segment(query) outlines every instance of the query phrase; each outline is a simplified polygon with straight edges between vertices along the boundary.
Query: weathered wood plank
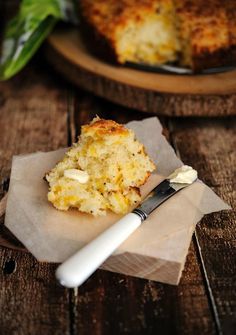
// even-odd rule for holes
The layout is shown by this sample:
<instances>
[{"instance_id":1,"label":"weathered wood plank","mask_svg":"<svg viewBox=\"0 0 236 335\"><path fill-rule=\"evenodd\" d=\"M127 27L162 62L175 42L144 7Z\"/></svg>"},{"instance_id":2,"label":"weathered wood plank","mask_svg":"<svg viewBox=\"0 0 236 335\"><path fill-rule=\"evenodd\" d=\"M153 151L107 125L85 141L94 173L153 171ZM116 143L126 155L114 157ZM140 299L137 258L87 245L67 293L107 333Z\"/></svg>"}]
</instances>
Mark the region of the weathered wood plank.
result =
<instances>
[{"instance_id":1,"label":"weathered wood plank","mask_svg":"<svg viewBox=\"0 0 236 335\"><path fill-rule=\"evenodd\" d=\"M68 291L57 285L54 277L55 265L47 264L39 264L33 257L26 253L18 252L7 249L1 249L1 271L0 278L1 282L0 297L0 306L1 310L0 323L0 330L1 334L11 335L46 334L69 334L70 325L69 310L69 298Z\"/></svg>"},{"instance_id":2,"label":"weathered wood plank","mask_svg":"<svg viewBox=\"0 0 236 335\"><path fill-rule=\"evenodd\" d=\"M212 316L202 276L200 269L200 265L193 245L192 245L188 256L186 265L180 285L176 287L139 279L102 271L98 271L79 289L77 299L74 299L74 317L75 323L74 327L75 333L84 334L92 333L95 334L111 334L115 329L117 333L148 334L158 333L163 334L215 334L216 330L214 320ZM75 107L75 111L74 115L77 132L78 133L81 125L88 122L97 114L101 117L111 118L119 122L125 123L131 120L144 118L148 115L132 110L129 110L112 104L90 95L78 92L74 103Z\"/></svg>"},{"instance_id":3,"label":"weathered wood plank","mask_svg":"<svg viewBox=\"0 0 236 335\"><path fill-rule=\"evenodd\" d=\"M67 92L60 83L34 64L26 69L13 80L0 84L0 111L1 115L0 122L0 164L1 190L1 196L5 193L4 180L9 177L12 155L41 150L48 150L67 145ZM0 274L1 285L0 290L0 334L23 334L70 334L70 299L68 290L59 287L54 279L55 265L38 263L30 254L4 248L0 248L1 269Z\"/></svg>"},{"instance_id":4,"label":"weathered wood plank","mask_svg":"<svg viewBox=\"0 0 236 335\"><path fill-rule=\"evenodd\" d=\"M211 214L205 217L197 228L196 235L203 261L202 265L206 273L206 278L209 282L208 288L208 292L212 292L211 304L215 312L215 317L218 322L219 330L226 334L234 334L236 327L236 283L235 279L236 269L236 246L235 242L236 230L236 215L235 211L236 201L235 176L236 156L236 119L231 118L222 120L198 120L194 119L186 120L176 120L172 122L172 136L174 144L183 160L196 168L199 172L199 177L210 186L214 189L215 192L231 205L234 210Z\"/></svg>"},{"instance_id":5,"label":"weathered wood plank","mask_svg":"<svg viewBox=\"0 0 236 335\"><path fill-rule=\"evenodd\" d=\"M193 247L191 247L181 283L178 287L173 287L154 282L120 275L99 270L79 289L77 302L75 312L75 325L76 333L83 334L111 334L115 331L119 334L127 333L132 334L215 334L214 324L209 313L209 307L201 275L194 251Z\"/></svg>"}]
</instances>

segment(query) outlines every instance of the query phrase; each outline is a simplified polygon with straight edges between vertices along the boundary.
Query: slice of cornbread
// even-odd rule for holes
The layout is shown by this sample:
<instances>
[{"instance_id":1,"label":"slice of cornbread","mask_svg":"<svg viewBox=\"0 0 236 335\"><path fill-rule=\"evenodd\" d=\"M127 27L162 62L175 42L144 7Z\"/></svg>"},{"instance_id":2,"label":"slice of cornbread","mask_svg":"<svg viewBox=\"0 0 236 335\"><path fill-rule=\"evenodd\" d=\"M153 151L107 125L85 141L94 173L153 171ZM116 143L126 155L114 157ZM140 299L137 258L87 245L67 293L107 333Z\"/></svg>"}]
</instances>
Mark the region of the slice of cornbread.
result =
<instances>
[{"instance_id":1,"label":"slice of cornbread","mask_svg":"<svg viewBox=\"0 0 236 335\"><path fill-rule=\"evenodd\" d=\"M231 0L224 2L220 0L208 0L206 5L206 0L176 0L176 15L178 22L179 35L182 47L180 62L183 66L189 67L196 71L204 69L233 64L235 60L231 59L233 46L229 39L229 22L226 10L226 3L231 3Z\"/></svg>"},{"instance_id":2,"label":"slice of cornbread","mask_svg":"<svg viewBox=\"0 0 236 335\"><path fill-rule=\"evenodd\" d=\"M161 64L176 61L181 47L178 38L175 23L175 8L172 0L161 0L157 1L151 0L141 0L137 1L131 0L125 0L119 1L109 0L103 1L84 0L80 2L80 14L83 24L86 26L85 31L90 31L94 33L94 37L86 39L88 43L90 39L92 43L91 47L95 52L104 51L112 54L117 61L122 64L126 62L144 62L150 64ZM103 47L99 42L103 41Z\"/></svg>"},{"instance_id":3,"label":"slice of cornbread","mask_svg":"<svg viewBox=\"0 0 236 335\"><path fill-rule=\"evenodd\" d=\"M82 126L81 134L78 141L66 154L63 160L56 165L46 176L49 186L48 200L58 209L63 210L67 210L70 208L76 208L83 212L90 213L94 215L105 215L108 209L116 213L126 213L130 207L141 201L139 187L144 184L151 172L155 170L155 166L146 153L143 145L136 139L133 131L111 120L105 120L97 117L88 125Z\"/></svg>"}]
</instances>

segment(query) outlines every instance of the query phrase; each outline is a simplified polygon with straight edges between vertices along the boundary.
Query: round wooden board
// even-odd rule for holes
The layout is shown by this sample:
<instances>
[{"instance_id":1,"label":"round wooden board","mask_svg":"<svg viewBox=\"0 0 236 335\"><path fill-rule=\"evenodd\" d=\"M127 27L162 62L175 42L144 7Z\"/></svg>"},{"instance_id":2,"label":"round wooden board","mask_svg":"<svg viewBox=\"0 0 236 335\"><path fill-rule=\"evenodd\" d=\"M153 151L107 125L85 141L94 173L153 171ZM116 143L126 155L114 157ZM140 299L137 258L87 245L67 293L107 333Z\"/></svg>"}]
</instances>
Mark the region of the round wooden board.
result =
<instances>
[{"instance_id":1,"label":"round wooden board","mask_svg":"<svg viewBox=\"0 0 236 335\"><path fill-rule=\"evenodd\" d=\"M77 28L64 28L57 28L49 37L45 49L46 57L54 68L75 84L97 95L119 104L146 112L163 115L176 116L219 116L232 115L236 113L234 106L236 102L236 70L218 74L200 75L179 75L152 73L114 65L106 63L92 55L85 47Z\"/></svg>"}]
</instances>

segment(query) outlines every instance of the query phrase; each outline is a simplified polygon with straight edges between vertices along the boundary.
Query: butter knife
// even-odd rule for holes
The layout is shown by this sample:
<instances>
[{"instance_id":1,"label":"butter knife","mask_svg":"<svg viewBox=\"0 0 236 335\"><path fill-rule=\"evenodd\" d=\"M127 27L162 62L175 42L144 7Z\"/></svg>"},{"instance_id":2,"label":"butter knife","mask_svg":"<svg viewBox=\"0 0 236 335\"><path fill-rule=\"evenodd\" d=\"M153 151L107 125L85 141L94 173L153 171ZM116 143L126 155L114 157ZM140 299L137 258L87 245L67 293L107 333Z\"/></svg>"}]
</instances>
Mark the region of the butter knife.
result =
<instances>
[{"instance_id":1,"label":"butter knife","mask_svg":"<svg viewBox=\"0 0 236 335\"><path fill-rule=\"evenodd\" d=\"M60 283L62 285L69 288L77 287L84 283L101 264L130 236L148 217L152 212L164 202L182 189L190 185L191 184L172 183L167 179L165 179L151 191L147 197L140 206L135 209L102 233L96 238L81 249L58 267L56 271L56 277Z\"/></svg>"}]
</instances>

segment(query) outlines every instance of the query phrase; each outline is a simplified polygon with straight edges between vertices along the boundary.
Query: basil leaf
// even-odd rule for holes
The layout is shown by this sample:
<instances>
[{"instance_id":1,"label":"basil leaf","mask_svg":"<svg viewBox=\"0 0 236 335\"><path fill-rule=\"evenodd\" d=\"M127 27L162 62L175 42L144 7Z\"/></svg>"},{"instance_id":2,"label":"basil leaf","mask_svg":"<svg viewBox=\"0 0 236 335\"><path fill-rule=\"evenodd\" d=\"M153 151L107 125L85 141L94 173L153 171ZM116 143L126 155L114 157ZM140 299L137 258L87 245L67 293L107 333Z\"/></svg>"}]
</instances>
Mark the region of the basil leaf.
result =
<instances>
[{"instance_id":1,"label":"basil leaf","mask_svg":"<svg viewBox=\"0 0 236 335\"><path fill-rule=\"evenodd\" d=\"M0 60L0 80L6 80L10 78L23 68L31 58L59 20L69 21L75 23L77 22L74 4L72 0L23 0L21 4L19 12L7 25L2 46L2 54Z\"/></svg>"}]
</instances>

